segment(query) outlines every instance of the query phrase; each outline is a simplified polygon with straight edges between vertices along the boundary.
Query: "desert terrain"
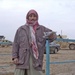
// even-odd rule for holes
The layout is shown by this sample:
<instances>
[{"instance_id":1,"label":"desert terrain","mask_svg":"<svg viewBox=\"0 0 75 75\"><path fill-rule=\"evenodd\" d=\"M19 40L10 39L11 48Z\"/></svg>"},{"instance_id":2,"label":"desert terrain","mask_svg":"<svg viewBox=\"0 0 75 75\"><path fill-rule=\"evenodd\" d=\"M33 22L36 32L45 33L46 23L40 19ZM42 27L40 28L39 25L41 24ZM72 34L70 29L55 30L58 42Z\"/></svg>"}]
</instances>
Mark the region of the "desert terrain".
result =
<instances>
[{"instance_id":1,"label":"desert terrain","mask_svg":"<svg viewBox=\"0 0 75 75\"><path fill-rule=\"evenodd\" d=\"M13 75L15 69L15 65L13 64L11 59L12 55L11 56L12 51L12 47L2 47L4 48L0 48L0 75ZM75 62L70 63L58 64L50 64L50 75L75 75ZM50 54L50 62L57 61L73 60L75 60L75 50L58 50L60 51L56 54ZM46 69L45 71L46 63L46 55L44 55L43 65L43 69L44 75L45 75Z\"/></svg>"}]
</instances>

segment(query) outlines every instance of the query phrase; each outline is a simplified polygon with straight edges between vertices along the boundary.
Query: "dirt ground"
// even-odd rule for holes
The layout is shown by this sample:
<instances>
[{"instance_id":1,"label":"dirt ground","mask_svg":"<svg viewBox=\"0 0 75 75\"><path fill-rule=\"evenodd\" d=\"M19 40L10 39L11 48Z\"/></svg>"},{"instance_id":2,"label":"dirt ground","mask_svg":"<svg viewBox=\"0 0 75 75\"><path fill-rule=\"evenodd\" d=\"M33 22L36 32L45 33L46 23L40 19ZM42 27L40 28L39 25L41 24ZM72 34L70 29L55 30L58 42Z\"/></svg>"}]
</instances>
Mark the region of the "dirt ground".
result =
<instances>
[{"instance_id":1,"label":"dirt ground","mask_svg":"<svg viewBox=\"0 0 75 75\"><path fill-rule=\"evenodd\" d=\"M15 67L12 63L11 56L12 49L11 51L12 47L6 47L4 48L0 48L0 75L13 75L14 69L15 71ZM50 75L75 75L75 63L73 62L71 63L57 64L50 64ZM56 54L50 54L50 62L58 61L61 62L67 60L75 60L75 50L61 50ZM43 71L45 69L46 65L46 55L44 55L43 67ZM45 75L45 73L43 74Z\"/></svg>"}]
</instances>

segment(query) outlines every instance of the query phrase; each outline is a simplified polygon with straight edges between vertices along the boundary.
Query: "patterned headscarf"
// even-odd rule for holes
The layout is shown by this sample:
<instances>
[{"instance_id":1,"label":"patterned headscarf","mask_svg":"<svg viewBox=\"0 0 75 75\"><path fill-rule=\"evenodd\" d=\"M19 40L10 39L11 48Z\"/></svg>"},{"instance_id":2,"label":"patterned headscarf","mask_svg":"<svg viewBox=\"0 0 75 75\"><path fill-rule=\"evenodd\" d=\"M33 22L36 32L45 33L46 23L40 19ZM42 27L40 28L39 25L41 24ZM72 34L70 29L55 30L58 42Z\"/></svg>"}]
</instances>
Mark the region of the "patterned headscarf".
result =
<instances>
[{"instance_id":1,"label":"patterned headscarf","mask_svg":"<svg viewBox=\"0 0 75 75\"><path fill-rule=\"evenodd\" d=\"M39 25L38 20L38 13L34 10L33 9L31 10L27 13L26 20L26 24L33 26L33 28L35 31L38 25ZM28 16L32 14L34 14L36 17L37 18L35 22L33 22L28 19L30 17Z\"/></svg>"},{"instance_id":2,"label":"patterned headscarf","mask_svg":"<svg viewBox=\"0 0 75 75\"><path fill-rule=\"evenodd\" d=\"M36 11L34 10L30 10L27 14L26 18L26 22L28 22L25 24L29 25L31 37L31 43L32 47L33 55L35 59L38 59L39 56L38 49L36 41L35 33L36 29L39 24L38 23L38 15ZM35 22L33 22L28 19L30 17L28 16L32 14L34 14L37 18Z\"/></svg>"}]
</instances>

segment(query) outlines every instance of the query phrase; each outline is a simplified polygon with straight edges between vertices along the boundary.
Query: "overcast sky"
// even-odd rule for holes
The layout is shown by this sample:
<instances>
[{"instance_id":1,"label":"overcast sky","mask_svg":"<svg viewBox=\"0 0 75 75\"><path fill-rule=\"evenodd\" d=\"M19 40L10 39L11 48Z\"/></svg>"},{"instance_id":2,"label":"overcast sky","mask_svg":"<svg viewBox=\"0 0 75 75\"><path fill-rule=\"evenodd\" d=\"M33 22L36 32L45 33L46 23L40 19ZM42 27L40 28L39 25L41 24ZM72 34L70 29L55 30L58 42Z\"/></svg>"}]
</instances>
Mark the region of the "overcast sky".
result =
<instances>
[{"instance_id":1,"label":"overcast sky","mask_svg":"<svg viewBox=\"0 0 75 75\"><path fill-rule=\"evenodd\" d=\"M75 0L0 0L0 35L4 35L6 38L7 39L13 41L15 33L19 26L20 27L22 25L24 25L26 21L26 16L27 12L31 9L35 9L38 12L39 16L39 23L57 32L57 34L61 34L61 30L63 35L67 35L68 38L75 39Z\"/></svg>"}]
</instances>

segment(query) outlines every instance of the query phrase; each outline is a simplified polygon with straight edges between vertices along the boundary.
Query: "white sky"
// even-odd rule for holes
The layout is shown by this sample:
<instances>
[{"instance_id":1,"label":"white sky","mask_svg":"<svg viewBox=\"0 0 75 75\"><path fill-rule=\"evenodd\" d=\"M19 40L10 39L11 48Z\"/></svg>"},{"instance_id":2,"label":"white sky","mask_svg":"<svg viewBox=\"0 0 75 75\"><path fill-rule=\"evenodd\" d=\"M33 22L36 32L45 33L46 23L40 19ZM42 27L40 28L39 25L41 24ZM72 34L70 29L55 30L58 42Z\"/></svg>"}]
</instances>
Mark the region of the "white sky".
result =
<instances>
[{"instance_id":1,"label":"white sky","mask_svg":"<svg viewBox=\"0 0 75 75\"><path fill-rule=\"evenodd\" d=\"M25 24L26 20L26 16L27 12L31 9L34 9L38 12L39 16L39 23L57 32L57 34L61 34L61 30L62 30L62 34L65 35L69 36L68 37L68 38L75 39L75 20L74 22L75 18L75 0L0 0L0 35L4 35L6 38L7 39L13 41L15 33L18 28L19 27L24 24Z\"/></svg>"}]
</instances>

